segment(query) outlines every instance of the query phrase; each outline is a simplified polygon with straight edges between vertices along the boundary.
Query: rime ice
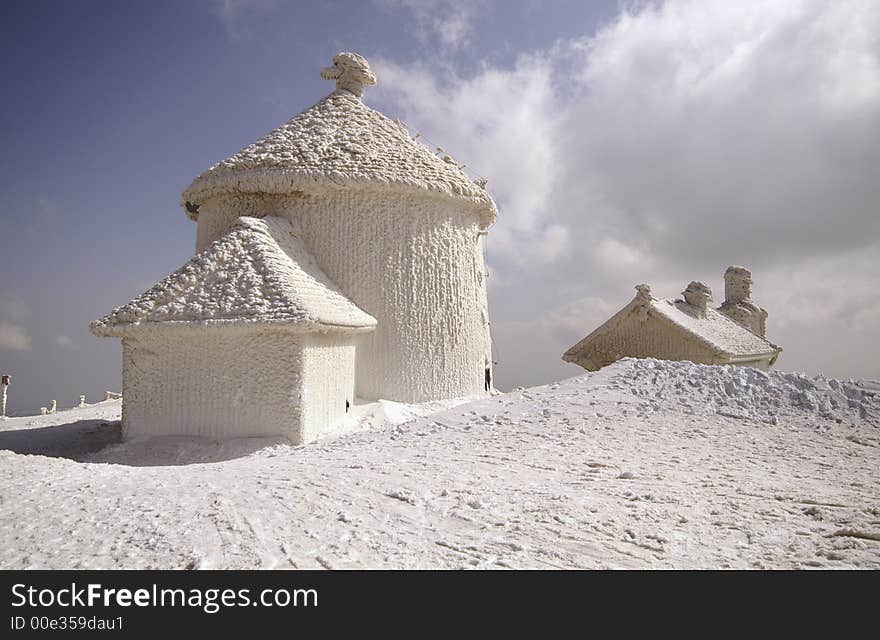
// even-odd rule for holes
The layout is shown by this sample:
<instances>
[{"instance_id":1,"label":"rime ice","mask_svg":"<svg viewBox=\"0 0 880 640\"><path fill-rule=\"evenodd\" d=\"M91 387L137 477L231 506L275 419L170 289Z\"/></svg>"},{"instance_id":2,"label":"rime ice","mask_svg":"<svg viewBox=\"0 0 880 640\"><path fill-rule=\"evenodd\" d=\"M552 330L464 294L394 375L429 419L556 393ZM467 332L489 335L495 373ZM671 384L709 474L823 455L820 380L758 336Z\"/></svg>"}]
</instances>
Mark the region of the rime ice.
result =
<instances>
[{"instance_id":1,"label":"rime ice","mask_svg":"<svg viewBox=\"0 0 880 640\"><path fill-rule=\"evenodd\" d=\"M725 302L716 310L711 308L712 291L706 284L696 281L689 283L678 299L654 299L647 284L636 285L637 294L632 301L607 321L565 352L562 359L593 371L626 357L684 360L702 364L736 364L766 370L773 365L782 349L765 338L767 312L751 301L751 272L742 267L730 266L725 273Z\"/></svg>"},{"instance_id":2,"label":"rime ice","mask_svg":"<svg viewBox=\"0 0 880 640\"><path fill-rule=\"evenodd\" d=\"M96 335L123 337L123 428L126 436L156 434L225 435L284 435L299 443L315 439L343 418L356 397L413 403L485 394L492 389L491 347L482 236L496 218L496 206L481 184L471 180L448 154L439 156L411 137L404 125L368 108L360 98L364 87L376 82L365 58L341 52L321 76L337 83L336 90L280 127L197 177L182 195L185 211L197 224L196 256L164 281L91 326ZM329 319L319 314L332 309L340 313Z\"/></svg>"}]
</instances>

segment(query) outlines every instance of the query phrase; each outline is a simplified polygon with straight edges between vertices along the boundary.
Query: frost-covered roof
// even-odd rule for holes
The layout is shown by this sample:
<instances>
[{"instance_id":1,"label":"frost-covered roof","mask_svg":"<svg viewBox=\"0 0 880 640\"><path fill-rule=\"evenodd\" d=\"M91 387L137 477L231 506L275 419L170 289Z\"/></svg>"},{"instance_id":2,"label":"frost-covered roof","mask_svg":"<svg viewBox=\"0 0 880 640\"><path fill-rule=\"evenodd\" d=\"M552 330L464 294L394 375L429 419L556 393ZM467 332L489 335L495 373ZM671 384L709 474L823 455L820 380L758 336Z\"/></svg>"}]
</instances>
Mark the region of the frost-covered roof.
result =
<instances>
[{"instance_id":1,"label":"frost-covered roof","mask_svg":"<svg viewBox=\"0 0 880 640\"><path fill-rule=\"evenodd\" d=\"M466 200L477 205L485 227L494 221L496 209L493 201L482 185L469 178L456 162L446 154L438 155L413 138L404 125L366 106L355 91L362 90L362 83L347 83L325 70L322 77L337 79L337 90L253 143L199 175L183 193L182 202L199 203L215 195L232 191L271 193L289 193L296 190L307 191L334 186L349 187L386 186L406 190L425 190ZM357 56L370 74L365 61Z\"/></svg>"},{"instance_id":2,"label":"frost-covered roof","mask_svg":"<svg viewBox=\"0 0 880 640\"><path fill-rule=\"evenodd\" d=\"M779 348L763 338L753 333L712 308L706 308L705 317L701 317L693 312L693 307L682 299L652 299L651 310L685 331L717 352L736 357L778 353Z\"/></svg>"},{"instance_id":3,"label":"frost-covered roof","mask_svg":"<svg viewBox=\"0 0 880 640\"><path fill-rule=\"evenodd\" d=\"M650 288L645 285L638 285L638 295L622 309L590 334L566 351L562 360L574 362L585 355L595 340L600 336L615 330L620 322L634 312L645 313L672 325L718 354L735 359L754 356L776 356L782 349L748 330L712 308L706 308L702 313L682 299L655 299L650 294Z\"/></svg>"},{"instance_id":4,"label":"frost-covered roof","mask_svg":"<svg viewBox=\"0 0 880 640\"><path fill-rule=\"evenodd\" d=\"M120 336L135 330L182 326L271 324L287 326L296 331L355 330L375 328L376 320L347 299L320 268L298 235L298 228L287 219L271 217L261 219L241 217L229 231L209 245L179 269L138 297L89 325L92 332L99 336Z\"/></svg>"}]
</instances>

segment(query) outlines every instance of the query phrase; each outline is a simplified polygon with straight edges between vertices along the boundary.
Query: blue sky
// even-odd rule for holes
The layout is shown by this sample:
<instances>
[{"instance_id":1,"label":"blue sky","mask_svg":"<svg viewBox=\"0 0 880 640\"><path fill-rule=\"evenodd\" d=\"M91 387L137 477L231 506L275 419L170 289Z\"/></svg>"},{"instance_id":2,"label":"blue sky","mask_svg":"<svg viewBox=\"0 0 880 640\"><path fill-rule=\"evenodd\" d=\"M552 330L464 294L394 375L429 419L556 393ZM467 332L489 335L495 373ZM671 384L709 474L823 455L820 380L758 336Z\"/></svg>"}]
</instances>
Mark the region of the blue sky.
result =
<instances>
[{"instance_id":1,"label":"blue sky","mask_svg":"<svg viewBox=\"0 0 880 640\"><path fill-rule=\"evenodd\" d=\"M179 208L179 194L194 176L310 105L333 88L317 74L339 50L357 51L369 59L380 80L365 102L407 123L487 178L502 212L487 244L500 386L527 385L579 373L558 360L563 350L628 301L636 282L651 281L656 295L677 295L691 278L709 281L721 297L721 274L729 262L746 262L755 272L756 300L770 311L770 336L785 347L782 367L877 378L876 275L880 273L875 178L868 167L878 159L878 11L865 3L756 2L741 12L724 3L494 2L391 0L368 2L292 2L247 0L185 2L3 2L1 131L5 149L0 162L0 370L14 374L9 403L13 413L32 413L55 397L61 407L120 388L121 351L118 341L91 337L86 325L180 266L192 253L196 229Z\"/></svg>"}]
</instances>

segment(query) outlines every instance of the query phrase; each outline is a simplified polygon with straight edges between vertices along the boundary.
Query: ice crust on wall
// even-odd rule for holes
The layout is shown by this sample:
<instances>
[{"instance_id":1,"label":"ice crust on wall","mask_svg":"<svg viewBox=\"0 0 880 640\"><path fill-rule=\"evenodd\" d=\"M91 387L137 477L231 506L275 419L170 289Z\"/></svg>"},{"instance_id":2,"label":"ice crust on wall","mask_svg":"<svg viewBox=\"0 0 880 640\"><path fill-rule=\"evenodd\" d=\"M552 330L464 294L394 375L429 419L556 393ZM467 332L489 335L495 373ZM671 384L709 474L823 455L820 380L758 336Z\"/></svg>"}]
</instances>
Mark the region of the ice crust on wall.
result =
<instances>
[{"instance_id":1,"label":"ice crust on wall","mask_svg":"<svg viewBox=\"0 0 880 640\"><path fill-rule=\"evenodd\" d=\"M212 202L199 216L198 224L223 234L222 221L232 220L243 202L254 209L268 202L273 215L293 220L316 263L353 303L377 320L376 331L359 341L357 395L364 398L414 402L468 396L485 392L485 369L492 366L486 276L478 218L451 199L376 189L372 190L329 190L320 195L302 194L280 200L230 197Z\"/></svg>"},{"instance_id":2,"label":"ice crust on wall","mask_svg":"<svg viewBox=\"0 0 880 640\"><path fill-rule=\"evenodd\" d=\"M342 339L339 334L329 334L311 334L305 339L302 354L302 389L300 398L301 404L301 442L311 442L330 431L343 420L355 406L355 386L356 344Z\"/></svg>"},{"instance_id":3,"label":"ice crust on wall","mask_svg":"<svg viewBox=\"0 0 880 640\"><path fill-rule=\"evenodd\" d=\"M221 331L145 333L123 339L123 434L126 439L160 435L185 435L217 438L283 435L295 444L315 441L347 416L346 403L354 407L354 377L356 348L353 335L338 332L294 335L282 330L272 328L246 332Z\"/></svg>"},{"instance_id":4,"label":"ice crust on wall","mask_svg":"<svg viewBox=\"0 0 880 640\"><path fill-rule=\"evenodd\" d=\"M302 442L300 398L303 379L302 348L288 332L278 331L244 333L208 330L199 332L146 333L123 339L123 437L128 438L181 434L219 438L228 437L283 435L295 442Z\"/></svg>"}]
</instances>

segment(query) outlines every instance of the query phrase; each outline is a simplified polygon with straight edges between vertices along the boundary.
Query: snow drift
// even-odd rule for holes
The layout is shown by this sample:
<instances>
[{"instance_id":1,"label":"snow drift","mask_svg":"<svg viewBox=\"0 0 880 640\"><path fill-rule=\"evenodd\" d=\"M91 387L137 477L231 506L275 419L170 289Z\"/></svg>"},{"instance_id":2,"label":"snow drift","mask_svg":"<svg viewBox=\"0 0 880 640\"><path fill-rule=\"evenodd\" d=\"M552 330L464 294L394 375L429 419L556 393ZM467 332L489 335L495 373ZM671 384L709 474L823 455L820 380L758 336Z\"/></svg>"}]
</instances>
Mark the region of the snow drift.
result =
<instances>
[{"instance_id":1,"label":"snow drift","mask_svg":"<svg viewBox=\"0 0 880 640\"><path fill-rule=\"evenodd\" d=\"M379 406L363 412L364 430L296 448L277 440L156 439L106 446L118 424L118 401L42 417L8 419L0 438L0 508L0 565L4 568L420 568L647 568L804 568L880 568L880 431L877 383L668 362L624 360L600 371L541 387L523 389L455 407ZM59 436L73 432L68 447Z\"/></svg>"}]
</instances>

